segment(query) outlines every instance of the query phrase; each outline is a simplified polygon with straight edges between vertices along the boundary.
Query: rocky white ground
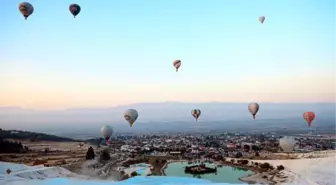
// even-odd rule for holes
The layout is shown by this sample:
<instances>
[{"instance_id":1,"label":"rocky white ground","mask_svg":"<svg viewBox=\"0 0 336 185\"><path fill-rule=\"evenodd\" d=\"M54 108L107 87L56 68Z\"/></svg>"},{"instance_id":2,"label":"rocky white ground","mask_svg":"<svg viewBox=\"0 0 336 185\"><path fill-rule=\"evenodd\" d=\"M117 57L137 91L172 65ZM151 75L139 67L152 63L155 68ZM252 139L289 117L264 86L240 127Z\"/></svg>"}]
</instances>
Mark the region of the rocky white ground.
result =
<instances>
[{"instance_id":1,"label":"rocky white ground","mask_svg":"<svg viewBox=\"0 0 336 185\"><path fill-rule=\"evenodd\" d=\"M183 184L188 185L197 184L225 185L225 183L214 183L207 181L198 179L190 178L160 177L135 177L121 182L117 182L109 180L94 180L88 177L78 175L60 167L27 166L22 164L17 164L0 162L0 185L52 185L56 184L69 185L75 185L79 184L84 185L129 185L133 184L152 185L157 185L172 184L176 185ZM302 159L286 160L269 160L257 161L260 162L267 162L275 166L280 165L285 166L285 171L283 171L284 175L288 176L288 181L284 183L277 183L279 184L302 185L335 185L336 181L335 171L336 163L336 158L335 151L325 153L311 153L306 155L314 157L318 156L323 158ZM253 180L261 184L260 176L251 176L249 180ZM7 175L6 170L9 168L12 172Z\"/></svg>"},{"instance_id":2,"label":"rocky white ground","mask_svg":"<svg viewBox=\"0 0 336 185\"><path fill-rule=\"evenodd\" d=\"M335 171L336 165L336 155L335 151L329 151L327 152L315 152L304 154L296 154L297 156L302 157L313 157L308 159L306 158L301 159L285 160L253 160L259 162L267 162L274 166L283 165L286 170L281 173L289 178L286 183L280 183L279 181L280 179L275 178L274 181L276 181L280 184L307 185L336 185L336 169ZM246 180L254 181L259 183L263 183L261 176L257 174L243 179Z\"/></svg>"}]
</instances>

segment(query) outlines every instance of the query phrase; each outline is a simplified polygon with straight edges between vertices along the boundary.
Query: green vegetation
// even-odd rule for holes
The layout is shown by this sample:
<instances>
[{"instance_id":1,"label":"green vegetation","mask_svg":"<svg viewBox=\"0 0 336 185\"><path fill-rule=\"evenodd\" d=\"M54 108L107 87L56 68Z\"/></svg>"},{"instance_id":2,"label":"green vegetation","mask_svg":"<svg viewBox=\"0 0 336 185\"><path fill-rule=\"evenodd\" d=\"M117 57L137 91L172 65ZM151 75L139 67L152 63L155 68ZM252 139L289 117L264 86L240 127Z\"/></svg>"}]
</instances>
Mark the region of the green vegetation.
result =
<instances>
[{"instance_id":1,"label":"green vegetation","mask_svg":"<svg viewBox=\"0 0 336 185\"><path fill-rule=\"evenodd\" d=\"M15 142L7 141L0 137L0 153L23 153L28 151L29 150L28 147L23 146L20 142Z\"/></svg>"},{"instance_id":2,"label":"green vegetation","mask_svg":"<svg viewBox=\"0 0 336 185\"><path fill-rule=\"evenodd\" d=\"M0 137L5 140L6 139L26 140L28 140L32 142L41 141L46 141L65 142L73 142L78 141L70 138L67 138L51 135L40 133L30 132L26 131L10 130L4 130L0 129Z\"/></svg>"},{"instance_id":3,"label":"green vegetation","mask_svg":"<svg viewBox=\"0 0 336 185\"><path fill-rule=\"evenodd\" d=\"M95 156L94 149L90 146L88 149L87 153L86 154L86 160L91 160L95 158Z\"/></svg>"},{"instance_id":4,"label":"green vegetation","mask_svg":"<svg viewBox=\"0 0 336 185\"><path fill-rule=\"evenodd\" d=\"M101 138L95 138L91 139L85 140L86 143L93 145L97 145L97 146L105 139Z\"/></svg>"},{"instance_id":5,"label":"green vegetation","mask_svg":"<svg viewBox=\"0 0 336 185\"><path fill-rule=\"evenodd\" d=\"M283 165L279 165L278 167L277 165L277 170L280 171L284 170L284 166Z\"/></svg>"},{"instance_id":6,"label":"green vegetation","mask_svg":"<svg viewBox=\"0 0 336 185\"><path fill-rule=\"evenodd\" d=\"M111 159L109 151L106 149L105 149L101 152L100 156L100 160L103 161L107 161Z\"/></svg>"}]
</instances>

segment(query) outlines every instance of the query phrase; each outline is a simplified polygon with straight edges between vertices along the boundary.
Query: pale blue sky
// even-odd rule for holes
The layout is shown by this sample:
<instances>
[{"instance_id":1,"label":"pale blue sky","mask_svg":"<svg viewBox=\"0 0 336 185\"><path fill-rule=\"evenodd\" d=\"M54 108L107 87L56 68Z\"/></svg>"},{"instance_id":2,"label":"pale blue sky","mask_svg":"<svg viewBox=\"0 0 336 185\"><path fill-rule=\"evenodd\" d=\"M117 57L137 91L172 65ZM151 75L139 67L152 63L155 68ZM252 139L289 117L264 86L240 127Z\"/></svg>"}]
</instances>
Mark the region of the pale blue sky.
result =
<instances>
[{"instance_id":1,"label":"pale blue sky","mask_svg":"<svg viewBox=\"0 0 336 185\"><path fill-rule=\"evenodd\" d=\"M308 77L318 79L325 83L315 95L304 100L321 101L328 101L334 98L335 78L335 0L329 0L198 0L120 0L80 1L60 0L56 1L40 0L30 0L36 10L26 22L19 12L17 0L0 0L0 82L4 84L0 89L0 94L7 100L0 100L0 105L11 106L52 107L95 106L143 101L164 101L169 100L184 101L230 101L218 95L227 88L232 93L245 91L250 92L275 93L265 90L257 90L245 89L241 87L258 82L261 89L269 88L270 84L281 83L281 91L290 89L285 85L297 81L291 86L298 86L302 81L306 81L305 90L309 90ZM74 20L67 7L72 3L78 3L83 10ZM181 70L177 74L171 64L174 59L182 59ZM200 97L186 98L194 90L204 90ZM290 90L285 99L270 98L270 101L292 101L295 97L290 98ZM46 99L64 99L63 103L49 103ZM263 25L259 23L257 18L262 15L267 16ZM328 93L330 97L323 99L323 93ZM258 101L268 101L258 97L253 98ZM127 97L120 98L127 91ZM314 85L322 85L317 80ZM204 86L212 84L212 88ZM277 82L271 82L277 77ZM205 93L205 87L210 89ZM234 84L239 83L239 88Z\"/></svg>"}]
</instances>

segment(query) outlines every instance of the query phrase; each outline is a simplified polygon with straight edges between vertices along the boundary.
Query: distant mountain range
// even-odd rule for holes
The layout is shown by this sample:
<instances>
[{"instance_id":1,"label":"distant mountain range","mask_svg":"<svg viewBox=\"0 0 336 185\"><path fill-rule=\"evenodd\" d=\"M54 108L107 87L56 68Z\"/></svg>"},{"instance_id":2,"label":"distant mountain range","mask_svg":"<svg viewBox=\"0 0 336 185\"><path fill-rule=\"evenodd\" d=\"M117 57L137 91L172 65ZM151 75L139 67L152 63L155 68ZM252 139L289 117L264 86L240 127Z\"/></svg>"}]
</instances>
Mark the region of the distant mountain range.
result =
<instances>
[{"instance_id":1,"label":"distant mountain range","mask_svg":"<svg viewBox=\"0 0 336 185\"><path fill-rule=\"evenodd\" d=\"M313 111L317 114L312 127L335 127L335 103L260 103L260 109L254 121L247 108L248 103L218 103L220 102L197 103L161 102L163 103L142 103L105 108L88 108L47 111L37 111L14 107L0 107L0 127L7 129L22 129L26 130L47 132L72 133L95 134L99 135L99 128L105 124L111 124L118 132L142 132L173 131L211 130L240 129L248 130L255 129L278 128L305 128L307 124L302 117L303 111ZM139 111L139 118L131 129L123 118L124 110L133 108ZM202 111L199 121L196 123L191 114L191 110L196 108Z\"/></svg>"}]
</instances>

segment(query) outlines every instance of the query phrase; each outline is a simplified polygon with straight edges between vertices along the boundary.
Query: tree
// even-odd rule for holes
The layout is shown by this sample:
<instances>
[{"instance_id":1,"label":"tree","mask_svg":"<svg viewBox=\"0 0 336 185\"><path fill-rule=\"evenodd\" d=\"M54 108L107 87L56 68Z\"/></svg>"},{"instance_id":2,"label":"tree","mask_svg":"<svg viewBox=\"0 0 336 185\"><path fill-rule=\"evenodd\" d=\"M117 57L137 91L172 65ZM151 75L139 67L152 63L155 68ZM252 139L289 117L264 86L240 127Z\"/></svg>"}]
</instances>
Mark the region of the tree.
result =
<instances>
[{"instance_id":1,"label":"tree","mask_svg":"<svg viewBox=\"0 0 336 185\"><path fill-rule=\"evenodd\" d=\"M240 152L238 152L235 157L238 158L244 157L242 156L244 155Z\"/></svg>"},{"instance_id":2,"label":"tree","mask_svg":"<svg viewBox=\"0 0 336 185\"><path fill-rule=\"evenodd\" d=\"M150 157L148 163L152 165L152 166L156 166L157 162L157 161L154 157Z\"/></svg>"},{"instance_id":3,"label":"tree","mask_svg":"<svg viewBox=\"0 0 336 185\"><path fill-rule=\"evenodd\" d=\"M266 162L262 164L261 163L260 167L265 169L269 169L270 168L270 164Z\"/></svg>"},{"instance_id":4,"label":"tree","mask_svg":"<svg viewBox=\"0 0 336 185\"><path fill-rule=\"evenodd\" d=\"M49 151L49 148L45 148L44 151L46 153L50 152Z\"/></svg>"},{"instance_id":5,"label":"tree","mask_svg":"<svg viewBox=\"0 0 336 185\"><path fill-rule=\"evenodd\" d=\"M284 166L283 165L279 165L278 167L277 165L277 170L280 171L284 170Z\"/></svg>"},{"instance_id":6,"label":"tree","mask_svg":"<svg viewBox=\"0 0 336 185\"><path fill-rule=\"evenodd\" d=\"M86 154L86 160L91 160L95 158L95 154L93 148L90 146L88 149L87 153Z\"/></svg>"},{"instance_id":7,"label":"tree","mask_svg":"<svg viewBox=\"0 0 336 185\"><path fill-rule=\"evenodd\" d=\"M241 164L246 165L250 162L247 160L242 160Z\"/></svg>"},{"instance_id":8,"label":"tree","mask_svg":"<svg viewBox=\"0 0 336 185\"><path fill-rule=\"evenodd\" d=\"M109 150L103 150L100 156L100 160L102 160L106 161L111 159L110 155L108 151Z\"/></svg>"},{"instance_id":9,"label":"tree","mask_svg":"<svg viewBox=\"0 0 336 185\"><path fill-rule=\"evenodd\" d=\"M259 151L260 150L258 146L254 145L252 145L252 150L255 151Z\"/></svg>"},{"instance_id":10,"label":"tree","mask_svg":"<svg viewBox=\"0 0 336 185\"><path fill-rule=\"evenodd\" d=\"M137 176L138 175L136 171L134 171L130 174L131 176L132 177Z\"/></svg>"}]
</instances>

